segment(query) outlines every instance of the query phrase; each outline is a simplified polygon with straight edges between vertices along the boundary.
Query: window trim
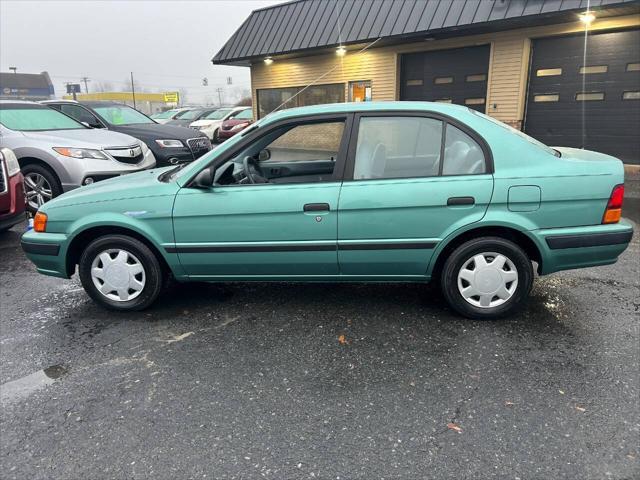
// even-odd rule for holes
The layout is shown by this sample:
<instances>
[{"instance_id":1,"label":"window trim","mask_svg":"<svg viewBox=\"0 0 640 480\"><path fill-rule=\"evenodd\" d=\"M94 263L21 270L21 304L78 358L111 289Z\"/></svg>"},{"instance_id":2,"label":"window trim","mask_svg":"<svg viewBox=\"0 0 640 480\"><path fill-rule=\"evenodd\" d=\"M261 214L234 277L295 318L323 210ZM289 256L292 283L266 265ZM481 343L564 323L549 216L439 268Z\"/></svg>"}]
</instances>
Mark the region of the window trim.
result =
<instances>
[{"instance_id":1,"label":"window trim","mask_svg":"<svg viewBox=\"0 0 640 480\"><path fill-rule=\"evenodd\" d=\"M213 158L200 169L195 172L184 184L184 188L193 188L192 183L201 171L210 167L216 169L236 156L250 144L271 133L283 127L290 125L298 126L317 123L344 122L343 134L340 144L332 178L321 182L307 182L284 184L247 184L242 186L262 187L291 185L292 186L340 182L343 178L345 166L348 160L348 149L353 127L353 112L292 116L250 131L235 145L230 149ZM227 188L237 188L233 185L214 185L211 189Z\"/></svg>"},{"instance_id":2,"label":"window trim","mask_svg":"<svg viewBox=\"0 0 640 480\"><path fill-rule=\"evenodd\" d=\"M494 163L491 149L485 139L476 131L467 125L452 117L438 112L409 110L390 110L388 111L362 112L355 112L351 129L350 140L343 178L343 182L398 181L403 180L436 179L451 177L490 175L494 174ZM443 122L439 171L438 175L423 177L403 177L368 179L354 179L355 160L360 121L364 117L417 117L433 119ZM471 137L481 147L485 161L485 172L477 174L442 175L444 161L444 152L446 136L446 128L448 124L456 127Z\"/></svg>"}]
</instances>

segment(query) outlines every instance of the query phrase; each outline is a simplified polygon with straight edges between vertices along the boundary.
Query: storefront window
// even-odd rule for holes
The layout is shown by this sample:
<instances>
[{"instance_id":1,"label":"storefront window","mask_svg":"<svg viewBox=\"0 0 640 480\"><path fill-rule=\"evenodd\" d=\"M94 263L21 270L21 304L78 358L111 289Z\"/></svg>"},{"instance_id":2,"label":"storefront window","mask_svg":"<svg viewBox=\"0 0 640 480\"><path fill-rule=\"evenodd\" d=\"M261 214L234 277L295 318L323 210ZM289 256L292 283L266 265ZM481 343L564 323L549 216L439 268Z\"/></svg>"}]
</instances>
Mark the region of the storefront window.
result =
<instances>
[{"instance_id":1,"label":"storefront window","mask_svg":"<svg viewBox=\"0 0 640 480\"><path fill-rule=\"evenodd\" d=\"M372 101L372 92L371 81L355 81L349 83L349 102L365 102Z\"/></svg>"},{"instance_id":2,"label":"storefront window","mask_svg":"<svg viewBox=\"0 0 640 480\"><path fill-rule=\"evenodd\" d=\"M314 85L307 88L303 87L291 87L272 89L260 89L257 91L259 110L258 108L259 119L270 113L280 106L281 109L312 105L332 103L341 103L345 101L345 91L344 84L336 84Z\"/></svg>"}]
</instances>

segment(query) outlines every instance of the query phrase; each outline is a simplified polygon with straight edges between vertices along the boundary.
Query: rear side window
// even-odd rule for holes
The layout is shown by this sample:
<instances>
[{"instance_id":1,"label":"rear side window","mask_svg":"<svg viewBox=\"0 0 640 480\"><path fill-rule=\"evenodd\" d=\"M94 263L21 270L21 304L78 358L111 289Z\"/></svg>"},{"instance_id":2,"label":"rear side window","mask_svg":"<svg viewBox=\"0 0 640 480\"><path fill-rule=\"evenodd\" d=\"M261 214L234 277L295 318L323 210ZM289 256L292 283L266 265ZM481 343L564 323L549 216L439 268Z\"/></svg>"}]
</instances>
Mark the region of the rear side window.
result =
<instances>
[{"instance_id":1,"label":"rear side window","mask_svg":"<svg viewBox=\"0 0 640 480\"><path fill-rule=\"evenodd\" d=\"M440 158L441 154L443 122L432 118L412 117L364 117L360 119L356 152L354 172L354 179L359 180L389 178L404 178L437 176L439 172Z\"/></svg>"},{"instance_id":2,"label":"rear side window","mask_svg":"<svg viewBox=\"0 0 640 480\"><path fill-rule=\"evenodd\" d=\"M444 160L442 172L443 175L459 175L480 174L486 172L486 164L483 151L479 144L467 134L458 128L450 124L447 124L444 154Z\"/></svg>"}]
</instances>

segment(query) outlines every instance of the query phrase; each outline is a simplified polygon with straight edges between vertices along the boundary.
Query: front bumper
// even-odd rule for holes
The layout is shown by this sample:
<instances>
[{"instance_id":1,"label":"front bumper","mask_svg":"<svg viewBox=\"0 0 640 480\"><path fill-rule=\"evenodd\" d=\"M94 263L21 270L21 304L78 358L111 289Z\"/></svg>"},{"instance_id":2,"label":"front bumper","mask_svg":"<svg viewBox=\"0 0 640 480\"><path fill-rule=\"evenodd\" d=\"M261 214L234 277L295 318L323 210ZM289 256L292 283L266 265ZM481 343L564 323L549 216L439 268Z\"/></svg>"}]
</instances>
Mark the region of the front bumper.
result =
<instances>
[{"instance_id":1,"label":"front bumper","mask_svg":"<svg viewBox=\"0 0 640 480\"><path fill-rule=\"evenodd\" d=\"M22 174L20 173L8 178L6 191L0 194L0 208L3 213L0 213L0 231L5 230L26 219L26 203L23 178Z\"/></svg>"},{"instance_id":2,"label":"front bumper","mask_svg":"<svg viewBox=\"0 0 640 480\"><path fill-rule=\"evenodd\" d=\"M35 264L37 271L43 274L63 278L69 278L66 262L66 253L68 244L68 240L66 234L48 233L40 233L30 230L22 235L21 242L21 246L27 258Z\"/></svg>"},{"instance_id":3,"label":"front bumper","mask_svg":"<svg viewBox=\"0 0 640 480\"><path fill-rule=\"evenodd\" d=\"M542 253L542 265L541 274L547 274L562 270L589 267L612 264L616 262L619 255L623 253L632 239L633 233L633 227L624 220L616 224L539 230L533 232Z\"/></svg>"}]
</instances>

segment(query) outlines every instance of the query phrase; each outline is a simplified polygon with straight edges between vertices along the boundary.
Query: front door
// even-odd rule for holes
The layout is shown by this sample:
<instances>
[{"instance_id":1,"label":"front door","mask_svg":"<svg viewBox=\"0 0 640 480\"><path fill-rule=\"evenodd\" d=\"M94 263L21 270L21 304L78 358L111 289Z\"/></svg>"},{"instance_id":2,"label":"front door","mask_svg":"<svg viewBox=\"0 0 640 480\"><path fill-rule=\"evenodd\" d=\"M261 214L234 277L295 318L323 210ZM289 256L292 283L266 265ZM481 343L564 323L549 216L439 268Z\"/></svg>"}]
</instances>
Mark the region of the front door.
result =
<instances>
[{"instance_id":1,"label":"front door","mask_svg":"<svg viewBox=\"0 0 640 480\"><path fill-rule=\"evenodd\" d=\"M455 125L437 117L399 113L382 116L373 114L360 116L355 122L351 151L343 186L340 195L338 225L338 252L340 270L343 275L377 277L424 277L434 249L447 232L481 219L488 207L493 187L493 178L486 161L486 148L475 134L461 125Z\"/></svg>"},{"instance_id":2,"label":"front door","mask_svg":"<svg viewBox=\"0 0 640 480\"><path fill-rule=\"evenodd\" d=\"M347 117L330 120L288 123L267 131L239 149L229 161L218 167L214 185L208 189L184 188L177 194L174 210L175 249L187 274L199 278L233 277L270 278L320 277L337 275L337 210L346 146L343 139Z\"/></svg>"}]
</instances>

